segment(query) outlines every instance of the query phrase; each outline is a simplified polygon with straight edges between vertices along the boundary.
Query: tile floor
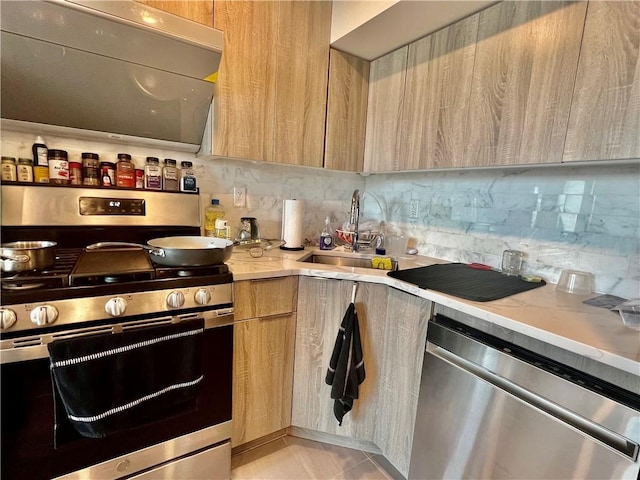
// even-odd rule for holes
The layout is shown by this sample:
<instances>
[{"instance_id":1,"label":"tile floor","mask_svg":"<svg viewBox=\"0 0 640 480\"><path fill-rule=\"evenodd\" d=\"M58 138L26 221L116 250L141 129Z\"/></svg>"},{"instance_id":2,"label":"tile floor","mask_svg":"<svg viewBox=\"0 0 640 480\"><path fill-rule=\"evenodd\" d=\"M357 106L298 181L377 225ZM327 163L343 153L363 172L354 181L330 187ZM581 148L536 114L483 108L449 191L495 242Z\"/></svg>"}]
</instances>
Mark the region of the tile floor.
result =
<instances>
[{"instance_id":1,"label":"tile floor","mask_svg":"<svg viewBox=\"0 0 640 480\"><path fill-rule=\"evenodd\" d=\"M232 465L231 480L300 480L315 479L338 480L388 480L392 479L375 460L371 454L357 450L336 446L291 436L287 436L275 440L251 450L232 457Z\"/></svg>"}]
</instances>

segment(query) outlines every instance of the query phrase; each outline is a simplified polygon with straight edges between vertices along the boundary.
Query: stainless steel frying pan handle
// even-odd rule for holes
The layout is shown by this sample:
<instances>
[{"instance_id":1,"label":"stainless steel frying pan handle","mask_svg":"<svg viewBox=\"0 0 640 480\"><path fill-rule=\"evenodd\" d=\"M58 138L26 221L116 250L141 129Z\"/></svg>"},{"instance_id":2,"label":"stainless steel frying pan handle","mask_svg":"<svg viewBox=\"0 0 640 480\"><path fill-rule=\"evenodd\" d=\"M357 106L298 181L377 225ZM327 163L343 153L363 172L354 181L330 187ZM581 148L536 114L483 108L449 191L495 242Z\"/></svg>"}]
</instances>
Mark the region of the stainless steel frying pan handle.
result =
<instances>
[{"instance_id":1,"label":"stainless steel frying pan handle","mask_svg":"<svg viewBox=\"0 0 640 480\"><path fill-rule=\"evenodd\" d=\"M10 254L2 254L0 257L4 260L8 260L6 259L19 263L25 263L30 261L30 257L28 255L22 254L16 254L18 255Z\"/></svg>"},{"instance_id":2,"label":"stainless steel frying pan handle","mask_svg":"<svg viewBox=\"0 0 640 480\"><path fill-rule=\"evenodd\" d=\"M95 250L103 248L116 247L135 247L144 249L149 251L151 254L162 257L165 257L165 252L163 249L152 247L146 245L134 243L126 242L100 242L98 243L92 244L85 247L88 250Z\"/></svg>"}]
</instances>

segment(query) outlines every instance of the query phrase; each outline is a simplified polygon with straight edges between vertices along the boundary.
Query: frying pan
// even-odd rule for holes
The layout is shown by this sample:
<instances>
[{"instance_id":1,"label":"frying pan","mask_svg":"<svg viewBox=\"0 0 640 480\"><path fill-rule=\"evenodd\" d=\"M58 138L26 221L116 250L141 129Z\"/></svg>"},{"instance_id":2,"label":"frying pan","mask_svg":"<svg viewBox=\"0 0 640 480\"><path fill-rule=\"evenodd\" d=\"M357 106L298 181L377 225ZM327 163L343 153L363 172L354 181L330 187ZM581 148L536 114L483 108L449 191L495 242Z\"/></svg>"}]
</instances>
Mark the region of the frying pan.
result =
<instances>
[{"instance_id":1,"label":"frying pan","mask_svg":"<svg viewBox=\"0 0 640 480\"><path fill-rule=\"evenodd\" d=\"M175 236L150 239L146 245L124 242L101 242L87 246L86 250L90 250L108 247L134 246L148 250L151 259L158 264L174 267L190 267L216 265L224 263L232 254L234 243L230 240L215 237L193 236Z\"/></svg>"}]
</instances>

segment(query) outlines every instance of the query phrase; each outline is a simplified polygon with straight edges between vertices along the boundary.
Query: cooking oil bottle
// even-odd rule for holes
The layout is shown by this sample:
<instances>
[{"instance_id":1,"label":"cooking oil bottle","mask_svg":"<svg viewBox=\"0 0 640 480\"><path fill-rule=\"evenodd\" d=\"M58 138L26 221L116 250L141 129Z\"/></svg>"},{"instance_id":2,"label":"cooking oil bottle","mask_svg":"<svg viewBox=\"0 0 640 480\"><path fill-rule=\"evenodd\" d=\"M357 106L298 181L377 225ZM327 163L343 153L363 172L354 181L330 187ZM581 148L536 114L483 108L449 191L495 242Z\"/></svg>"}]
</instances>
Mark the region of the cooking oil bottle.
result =
<instances>
[{"instance_id":1,"label":"cooking oil bottle","mask_svg":"<svg viewBox=\"0 0 640 480\"><path fill-rule=\"evenodd\" d=\"M205 236L214 237L215 235L215 226L216 220L224 218L225 212L223 206L220 204L219 199L211 199L211 204L206 207L204 215L204 226Z\"/></svg>"}]
</instances>

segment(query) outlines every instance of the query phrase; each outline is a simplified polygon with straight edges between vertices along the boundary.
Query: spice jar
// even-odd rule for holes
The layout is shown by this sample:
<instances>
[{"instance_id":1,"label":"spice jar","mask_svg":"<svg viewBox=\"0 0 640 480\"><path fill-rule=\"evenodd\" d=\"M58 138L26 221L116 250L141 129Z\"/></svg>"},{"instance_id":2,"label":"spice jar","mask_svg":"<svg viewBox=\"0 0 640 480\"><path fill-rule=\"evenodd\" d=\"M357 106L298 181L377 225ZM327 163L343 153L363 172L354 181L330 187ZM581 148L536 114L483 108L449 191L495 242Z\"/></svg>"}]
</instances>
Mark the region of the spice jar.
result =
<instances>
[{"instance_id":1,"label":"spice jar","mask_svg":"<svg viewBox=\"0 0 640 480\"><path fill-rule=\"evenodd\" d=\"M82 155L82 169L83 185L92 186L100 186L100 168L99 155L94 153L84 152Z\"/></svg>"},{"instance_id":2,"label":"spice jar","mask_svg":"<svg viewBox=\"0 0 640 480\"><path fill-rule=\"evenodd\" d=\"M118 156L118 161L116 165L116 186L124 188L135 188L135 167L129 154L121 153Z\"/></svg>"},{"instance_id":3,"label":"spice jar","mask_svg":"<svg viewBox=\"0 0 640 480\"><path fill-rule=\"evenodd\" d=\"M197 192L196 178L192 162L188 161L182 161L181 164L180 190L184 192Z\"/></svg>"},{"instance_id":4,"label":"spice jar","mask_svg":"<svg viewBox=\"0 0 640 480\"><path fill-rule=\"evenodd\" d=\"M176 166L176 160L170 159L164 159L164 166L162 170L163 184L163 190L168 191L179 191L179 187L178 170Z\"/></svg>"},{"instance_id":5,"label":"spice jar","mask_svg":"<svg viewBox=\"0 0 640 480\"><path fill-rule=\"evenodd\" d=\"M17 168L17 178L18 182L27 183L32 183L34 180L33 161L29 158L19 158Z\"/></svg>"},{"instance_id":6,"label":"spice jar","mask_svg":"<svg viewBox=\"0 0 640 480\"><path fill-rule=\"evenodd\" d=\"M162 171L159 165L159 159L155 157L147 157L144 172L145 184L145 188L151 190L162 190Z\"/></svg>"},{"instance_id":7,"label":"spice jar","mask_svg":"<svg viewBox=\"0 0 640 480\"><path fill-rule=\"evenodd\" d=\"M63 150L53 149L48 149L49 177L49 183L64 185L69 183L69 165L67 152Z\"/></svg>"},{"instance_id":8,"label":"spice jar","mask_svg":"<svg viewBox=\"0 0 640 480\"><path fill-rule=\"evenodd\" d=\"M106 187L111 187L115 185L116 165L112 162L100 162L100 181L101 186Z\"/></svg>"},{"instance_id":9,"label":"spice jar","mask_svg":"<svg viewBox=\"0 0 640 480\"><path fill-rule=\"evenodd\" d=\"M17 181L17 173L15 159L14 157L2 156L1 159L1 167L2 173L1 175L2 181Z\"/></svg>"},{"instance_id":10,"label":"spice jar","mask_svg":"<svg viewBox=\"0 0 640 480\"><path fill-rule=\"evenodd\" d=\"M144 170L140 169L135 169L135 188L138 189L143 189L144 187Z\"/></svg>"},{"instance_id":11,"label":"spice jar","mask_svg":"<svg viewBox=\"0 0 640 480\"><path fill-rule=\"evenodd\" d=\"M82 185L82 164L79 162L69 162L69 176L70 184L75 185Z\"/></svg>"}]
</instances>

